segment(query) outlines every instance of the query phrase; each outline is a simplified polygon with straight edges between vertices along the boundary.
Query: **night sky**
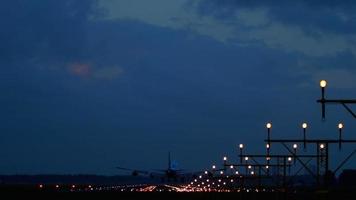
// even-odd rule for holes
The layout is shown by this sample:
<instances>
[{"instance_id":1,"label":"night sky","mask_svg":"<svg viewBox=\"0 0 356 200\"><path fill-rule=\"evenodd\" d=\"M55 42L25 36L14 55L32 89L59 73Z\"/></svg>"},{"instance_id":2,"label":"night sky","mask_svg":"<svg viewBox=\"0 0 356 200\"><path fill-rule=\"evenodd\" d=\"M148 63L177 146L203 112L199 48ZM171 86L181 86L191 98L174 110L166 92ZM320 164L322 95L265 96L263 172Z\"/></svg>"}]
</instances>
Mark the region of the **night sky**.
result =
<instances>
[{"instance_id":1,"label":"night sky","mask_svg":"<svg viewBox=\"0 0 356 200\"><path fill-rule=\"evenodd\" d=\"M53 173L68 174L83 173L112 175L122 173L114 168L120 166L142 169L166 168L168 150L183 169L198 170L219 163L224 155L236 159L238 144L244 143L248 152L255 153L265 153L264 140L267 134L265 125L269 120L273 123L272 138L302 138L301 122L307 121L310 127L307 133L309 138L338 138L337 125L339 121L345 122L344 138L356 139L356 120L340 106L327 106L327 120L322 122L320 108L316 101L320 96L319 80L328 79L327 97L356 99L356 4L351 1L265 1L257 3L245 0L97 0L2 0L0 9L0 174L38 174ZM344 146L344 153L339 154L335 146L332 150L332 159L338 161L354 148ZM345 167L356 168L355 158ZM331 166L335 166L337 162L332 161Z\"/></svg>"}]
</instances>

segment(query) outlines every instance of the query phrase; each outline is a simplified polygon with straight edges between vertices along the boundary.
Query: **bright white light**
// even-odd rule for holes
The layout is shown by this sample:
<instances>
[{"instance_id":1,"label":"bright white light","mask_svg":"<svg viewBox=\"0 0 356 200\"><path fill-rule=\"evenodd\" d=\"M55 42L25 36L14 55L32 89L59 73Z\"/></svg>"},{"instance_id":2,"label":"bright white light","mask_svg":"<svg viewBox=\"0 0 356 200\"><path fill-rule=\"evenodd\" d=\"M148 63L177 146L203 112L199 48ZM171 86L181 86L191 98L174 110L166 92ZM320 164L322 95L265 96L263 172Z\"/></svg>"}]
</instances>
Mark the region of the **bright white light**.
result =
<instances>
[{"instance_id":1,"label":"bright white light","mask_svg":"<svg viewBox=\"0 0 356 200\"><path fill-rule=\"evenodd\" d=\"M303 129L306 129L308 125L306 124L308 123L303 123L302 126Z\"/></svg>"},{"instance_id":2,"label":"bright white light","mask_svg":"<svg viewBox=\"0 0 356 200\"><path fill-rule=\"evenodd\" d=\"M343 128L343 124L341 123L339 123L338 126L339 129L342 129Z\"/></svg>"},{"instance_id":3,"label":"bright white light","mask_svg":"<svg viewBox=\"0 0 356 200\"><path fill-rule=\"evenodd\" d=\"M244 148L244 145L243 144L239 144L239 148L242 149Z\"/></svg>"},{"instance_id":4,"label":"bright white light","mask_svg":"<svg viewBox=\"0 0 356 200\"><path fill-rule=\"evenodd\" d=\"M325 80L321 80L320 83L320 87L325 88L327 85L327 81Z\"/></svg>"},{"instance_id":5,"label":"bright white light","mask_svg":"<svg viewBox=\"0 0 356 200\"><path fill-rule=\"evenodd\" d=\"M297 144L293 144L293 148L296 149L297 149L298 145Z\"/></svg>"},{"instance_id":6,"label":"bright white light","mask_svg":"<svg viewBox=\"0 0 356 200\"><path fill-rule=\"evenodd\" d=\"M267 123L266 126L269 130L272 126L272 124L271 123Z\"/></svg>"}]
</instances>

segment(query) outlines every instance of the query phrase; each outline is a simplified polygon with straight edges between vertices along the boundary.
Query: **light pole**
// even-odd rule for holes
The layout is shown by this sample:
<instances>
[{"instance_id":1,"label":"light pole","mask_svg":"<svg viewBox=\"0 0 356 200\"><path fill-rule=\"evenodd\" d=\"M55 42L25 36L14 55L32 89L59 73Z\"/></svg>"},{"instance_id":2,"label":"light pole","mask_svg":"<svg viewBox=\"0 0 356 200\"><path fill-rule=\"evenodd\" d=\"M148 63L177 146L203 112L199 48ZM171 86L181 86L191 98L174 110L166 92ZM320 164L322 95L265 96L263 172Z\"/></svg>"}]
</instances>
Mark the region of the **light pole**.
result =
<instances>
[{"instance_id":1,"label":"light pole","mask_svg":"<svg viewBox=\"0 0 356 200\"><path fill-rule=\"evenodd\" d=\"M321 96L322 112L322 120L325 120L325 88L327 85L327 84L326 80L321 80L320 83L321 90L322 96Z\"/></svg>"},{"instance_id":2,"label":"light pole","mask_svg":"<svg viewBox=\"0 0 356 200\"><path fill-rule=\"evenodd\" d=\"M288 157L287 159L289 164L288 167L288 173L290 176L291 169L291 165L290 164L292 161L292 157ZM295 160L295 159L294 158L294 160ZM295 162L294 163L295 165Z\"/></svg>"},{"instance_id":3,"label":"light pole","mask_svg":"<svg viewBox=\"0 0 356 200\"><path fill-rule=\"evenodd\" d=\"M245 161L247 165L249 158L249 157L245 157Z\"/></svg>"},{"instance_id":4,"label":"light pole","mask_svg":"<svg viewBox=\"0 0 356 200\"><path fill-rule=\"evenodd\" d=\"M224 170L226 170L227 158L228 157L224 156L223 159L224 165L223 163L224 168L223 166Z\"/></svg>"},{"instance_id":5,"label":"light pole","mask_svg":"<svg viewBox=\"0 0 356 200\"><path fill-rule=\"evenodd\" d=\"M246 169L245 175L246 174L247 176L248 172L248 167L247 166L249 158L247 157L245 157Z\"/></svg>"},{"instance_id":6,"label":"light pole","mask_svg":"<svg viewBox=\"0 0 356 200\"><path fill-rule=\"evenodd\" d=\"M214 165L212 165L212 174L215 174L216 166Z\"/></svg>"},{"instance_id":7,"label":"light pole","mask_svg":"<svg viewBox=\"0 0 356 200\"><path fill-rule=\"evenodd\" d=\"M317 100L318 103L321 103L322 107L322 120L325 121L325 119L326 107L325 109L326 104L341 104L355 119L356 117L356 113L353 112L350 107L347 106L347 104L356 104L356 99L326 99L325 96L325 88L327 87L327 83L326 80L321 80L320 82L321 92L322 94L321 99Z\"/></svg>"},{"instance_id":8,"label":"light pole","mask_svg":"<svg viewBox=\"0 0 356 200\"><path fill-rule=\"evenodd\" d=\"M298 153L297 152L298 145L295 143L294 145L293 143L294 154Z\"/></svg>"},{"instance_id":9,"label":"light pole","mask_svg":"<svg viewBox=\"0 0 356 200\"><path fill-rule=\"evenodd\" d=\"M241 165L243 161L242 155L244 146L243 144L239 144L240 154L240 161Z\"/></svg>"},{"instance_id":10,"label":"light pole","mask_svg":"<svg viewBox=\"0 0 356 200\"><path fill-rule=\"evenodd\" d=\"M324 144L320 144L320 148L322 151L325 147L325 145Z\"/></svg>"},{"instance_id":11,"label":"light pole","mask_svg":"<svg viewBox=\"0 0 356 200\"><path fill-rule=\"evenodd\" d=\"M266 126L268 133L267 131L268 136L267 134L267 140L268 142L266 143L270 144L270 129L272 128L272 124L270 122L266 124Z\"/></svg>"},{"instance_id":12,"label":"light pole","mask_svg":"<svg viewBox=\"0 0 356 200\"><path fill-rule=\"evenodd\" d=\"M341 149L342 139L342 134L343 124L341 123L338 124L339 132L339 151Z\"/></svg>"},{"instance_id":13,"label":"light pole","mask_svg":"<svg viewBox=\"0 0 356 200\"><path fill-rule=\"evenodd\" d=\"M294 156L294 165L296 162L296 155L297 157L296 153L297 155L297 151L298 145L297 144L293 144Z\"/></svg>"},{"instance_id":14,"label":"light pole","mask_svg":"<svg viewBox=\"0 0 356 200\"><path fill-rule=\"evenodd\" d=\"M269 157L266 157L267 165L271 164L270 163L271 157L267 156Z\"/></svg>"},{"instance_id":15,"label":"light pole","mask_svg":"<svg viewBox=\"0 0 356 200\"><path fill-rule=\"evenodd\" d=\"M303 137L304 151L306 148L306 130L308 126L307 123L303 123L302 125L303 131Z\"/></svg>"}]
</instances>

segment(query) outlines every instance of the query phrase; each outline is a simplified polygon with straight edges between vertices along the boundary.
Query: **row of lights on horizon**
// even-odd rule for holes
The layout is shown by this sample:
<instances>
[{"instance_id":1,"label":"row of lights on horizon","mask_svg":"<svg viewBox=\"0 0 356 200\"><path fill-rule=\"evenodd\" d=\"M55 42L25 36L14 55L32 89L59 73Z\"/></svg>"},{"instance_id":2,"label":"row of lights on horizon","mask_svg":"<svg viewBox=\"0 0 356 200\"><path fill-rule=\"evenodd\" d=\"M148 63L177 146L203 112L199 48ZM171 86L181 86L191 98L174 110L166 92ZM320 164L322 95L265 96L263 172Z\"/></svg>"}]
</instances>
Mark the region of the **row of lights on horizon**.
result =
<instances>
[{"instance_id":1,"label":"row of lights on horizon","mask_svg":"<svg viewBox=\"0 0 356 200\"><path fill-rule=\"evenodd\" d=\"M266 128L269 129L273 128L272 127L272 122L271 124L270 122L266 124ZM308 124L304 122L303 124L302 122L302 128L305 129L308 127ZM339 129L342 129L343 127L343 123L339 123L338 126Z\"/></svg>"},{"instance_id":2,"label":"row of lights on horizon","mask_svg":"<svg viewBox=\"0 0 356 200\"><path fill-rule=\"evenodd\" d=\"M252 171L252 165L248 165L248 163L249 157L245 156L247 157L244 157L246 164L245 169L246 167L246 174L255 175L255 168L254 166ZM230 169L234 169L236 170L234 174L236 175L240 175L240 177L242 177L239 172L239 171L234 168L234 165L230 165ZM287 159L288 163L291 163L293 160L292 156L288 156ZM269 173L269 169L270 165L267 163L267 164L263 166L265 167L267 171L267 173ZM214 171L217 170L215 165L212 165L212 168ZM224 171L222 170L220 170L219 174L222 175L224 175ZM226 156L222 159L225 161L227 161L227 157ZM205 175L207 175L210 173L207 171L205 171ZM269 161L270 159L270 157L266 157L266 160ZM202 175L200 175L199 178L200 180L202 177ZM227 175L226 178L229 178L229 175ZM263 167L262 166L258 166L261 167ZM324 148L323 146L322 148ZM295 162L295 159L294 160Z\"/></svg>"},{"instance_id":3,"label":"row of lights on horizon","mask_svg":"<svg viewBox=\"0 0 356 200\"><path fill-rule=\"evenodd\" d=\"M44 184L40 184L37 186L41 189L45 187ZM54 187L57 189L59 189L61 186L58 184L57 183ZM75 186L74 184L70 186L71 189L75 189L76 188L76 184ZM92 189L92 186L90 185L86 186L90 189Z\"/></svg>"},{"instance_id":4,"label":"row of lights on horizon","mask_svg":"<svg viewBox=\"0 0 356 200\"><path fill-rule=\"evenodd\" d=\"M303 124L302 122L302 127L304 131L305 132L308 126L308 124L304 122ZM266 127L269 131L272 127L272 122L271 124L270 122L266 124ZM339 123L337 127L339 128L337 129L341 129L339 130L343 129L344 126L343 123Z\"/></svg>"},{"instance_id":5,"label":"row of lights on horizon","mask_svg":"<svg viewBox=\"0 0 356 200\"><path fill-rule=\"evenodd\" d=\"M303 132L303 136L304 148L306 147L306 130L308 126L307 123L302 123ZM343 123L339 123L337 127L338 127L339 131L339 140L341 143L342 139L342 130L344 126ZM270 129L272 128L272 124L267 122L266 127L268 130L268 142L270 139ZM239 144L240 154L241 155L242 155L242 151L244 147L244 144ZM267 156L269 153L270 145L269 141L266 145L267 152ZM293 149L296 150L298 146L297 144L293 144ZM225 155L224 160L226 160L226 156Z\"/></svg>"}]
</instances>

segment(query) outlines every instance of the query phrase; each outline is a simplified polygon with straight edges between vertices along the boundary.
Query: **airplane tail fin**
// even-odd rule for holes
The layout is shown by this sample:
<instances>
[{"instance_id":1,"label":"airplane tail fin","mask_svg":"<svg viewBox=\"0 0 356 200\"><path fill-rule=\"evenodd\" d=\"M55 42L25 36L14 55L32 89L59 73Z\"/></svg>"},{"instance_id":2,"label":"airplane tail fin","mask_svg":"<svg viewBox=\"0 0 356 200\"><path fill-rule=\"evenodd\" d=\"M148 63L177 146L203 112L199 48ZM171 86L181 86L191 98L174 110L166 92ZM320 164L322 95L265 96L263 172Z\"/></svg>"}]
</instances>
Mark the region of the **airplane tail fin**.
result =
<instances>
[{"instance_id":1,"label":"airplane tail fin","mask_svg":"<svg viewBox=\"0 0 356 200\"><path fill-rule=\"evenodd\" d=\"M172 166L170 165L172 164L171 161L171 156L169 151L168 154L168 169L171 169Z\"/></svg>"}]
</instances>

